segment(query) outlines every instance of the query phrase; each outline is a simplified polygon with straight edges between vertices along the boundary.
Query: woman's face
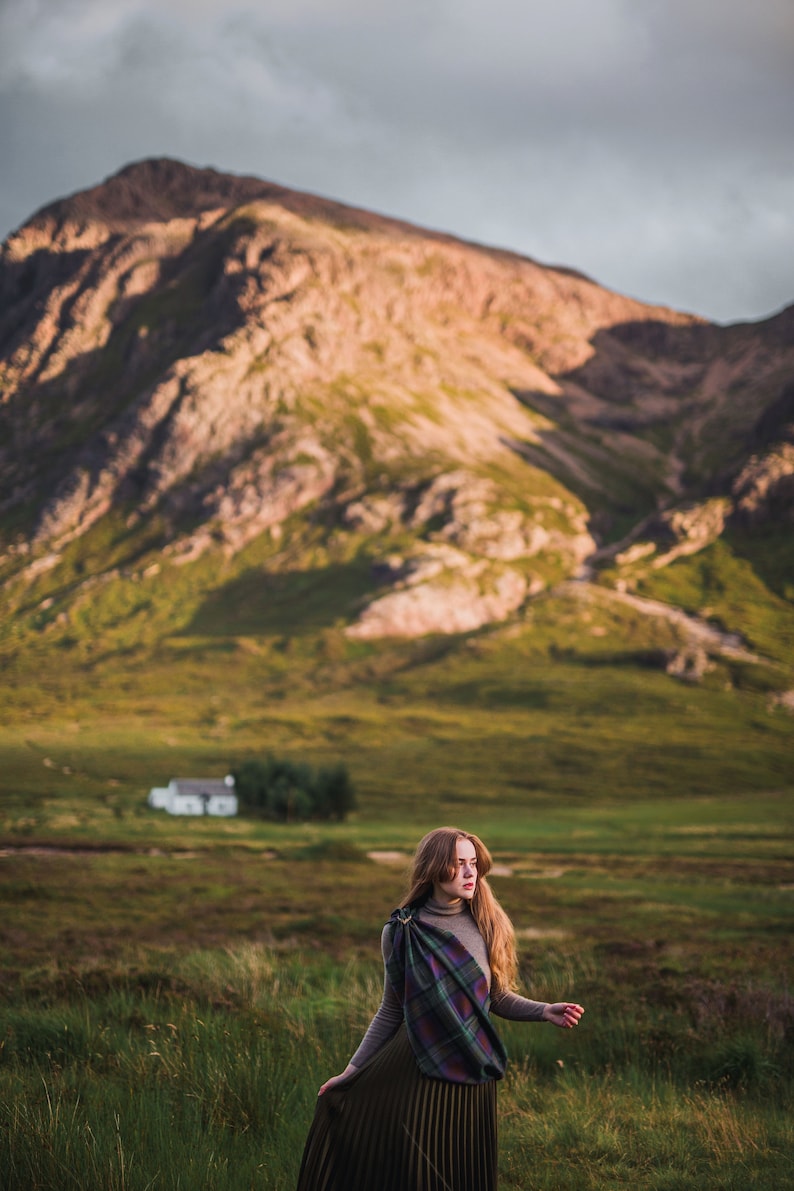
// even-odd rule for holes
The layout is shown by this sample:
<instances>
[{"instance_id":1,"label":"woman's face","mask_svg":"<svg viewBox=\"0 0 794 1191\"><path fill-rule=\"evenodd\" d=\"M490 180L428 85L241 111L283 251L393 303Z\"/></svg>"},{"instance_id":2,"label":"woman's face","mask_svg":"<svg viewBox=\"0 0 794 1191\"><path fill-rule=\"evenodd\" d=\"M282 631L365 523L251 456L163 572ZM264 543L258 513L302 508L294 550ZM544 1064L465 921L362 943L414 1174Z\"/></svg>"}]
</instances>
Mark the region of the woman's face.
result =
<instances>
[{"instance_id":1,"label":"woman's face","mask_svg":"<svg viewBox=\"0 0 794 1191\"><path fill-rule=\"evenodd\" d=\"M476 851L474 845L469 839L462 839L457 840L455 858L456 870L453 876L447 881L434 883L433 897L439 901L450 903L462 898L470 902L475 892L477 877L477 866Z\"/></svg>"}]
</instances>

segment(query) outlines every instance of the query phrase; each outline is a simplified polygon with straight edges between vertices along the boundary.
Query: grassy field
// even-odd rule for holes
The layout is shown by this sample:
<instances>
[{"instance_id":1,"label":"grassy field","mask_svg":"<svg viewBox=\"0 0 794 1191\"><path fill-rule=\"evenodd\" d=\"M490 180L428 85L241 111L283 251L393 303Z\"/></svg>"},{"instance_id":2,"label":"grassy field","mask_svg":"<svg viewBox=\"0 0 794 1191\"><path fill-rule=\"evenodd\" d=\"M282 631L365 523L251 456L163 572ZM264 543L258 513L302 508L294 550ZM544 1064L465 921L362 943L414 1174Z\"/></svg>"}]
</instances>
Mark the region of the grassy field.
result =
<instances>
[{"instance_id":1,"label":"grassy field","mask_svg":"<svg viewBox=\"0 0 794 1191\"><path fill-rule=\"evenodd\" d=\"M366 830L352 826L319 839L262 826L259 842L194 835L191 850L81 854L6 851L0 866L5 913L0 939L4 986L0 1072L0 1181L14 1188L288 1188L293 1185L317 1085L345 1065L379 1000L378 930L401 892L404 863L374 863L365 854ZM575 997L588 1007L581 1028L570 1035L545 1026L502 1026L512 1061L500 1097L502 1186L517 1188L781 1188L790 1185L793 1002L786 981L792 958L792 870L784 841L776 832L752 832L753 803L732 807L703 803L698 820L676 824L645 802L621 829L634 846L617 850L617 824L604 812L590 815L575 843L568 818L546 811L532 837L526 825L511 847L500 848L494 886L518 927L523 987L539 998ZM677 834L687 845L680 853L656 846ZM388 842L409 845L411 832L404 826Z\"/></svg>"}]
</instances>

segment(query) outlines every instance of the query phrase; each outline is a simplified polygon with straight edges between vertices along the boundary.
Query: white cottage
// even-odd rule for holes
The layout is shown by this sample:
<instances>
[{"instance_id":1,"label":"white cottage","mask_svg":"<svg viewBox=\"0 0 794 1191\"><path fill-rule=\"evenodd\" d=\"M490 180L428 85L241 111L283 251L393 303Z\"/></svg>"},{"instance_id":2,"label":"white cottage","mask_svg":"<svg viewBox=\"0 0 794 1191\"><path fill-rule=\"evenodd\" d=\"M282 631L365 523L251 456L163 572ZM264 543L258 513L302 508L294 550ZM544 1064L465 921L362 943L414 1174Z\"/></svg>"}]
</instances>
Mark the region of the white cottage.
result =
<instances>
[{"instance_id":1,"label":"white cottage","mask_svg":"<svg viewBox=\"0 0 794 1191\"><path fill-rule=\"evenodd\" d=\"M234 779L230 775L223 779L172 779L167 787L155 787L150 790L147 800L149 806L156 809L163 809L172 814L185 815L202 815L233 816L238 813L238 800L234 790Z\"/></svg>"},{"instance_id":2,"label":"white cottage","mask_svg":"<svg viewBox=\"0 0 794 1191\"><path fill-rule=\"evenodd\" d=\"M155 787L150 790L147 800L149 806L155 809L168 809L171 793L170 787Z\"/></svg>"}]
</instances>

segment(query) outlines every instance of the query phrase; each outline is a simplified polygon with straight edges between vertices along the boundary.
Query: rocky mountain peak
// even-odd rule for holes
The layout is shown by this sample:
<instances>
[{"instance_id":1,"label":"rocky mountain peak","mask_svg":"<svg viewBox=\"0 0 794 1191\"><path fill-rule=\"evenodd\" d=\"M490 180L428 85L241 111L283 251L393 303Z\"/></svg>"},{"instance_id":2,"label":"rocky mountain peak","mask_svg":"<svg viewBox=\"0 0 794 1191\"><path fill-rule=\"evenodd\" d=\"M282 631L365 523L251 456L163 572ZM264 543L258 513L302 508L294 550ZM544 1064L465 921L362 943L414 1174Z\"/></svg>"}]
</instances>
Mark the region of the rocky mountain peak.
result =
<instances>
[{"instance_id":1,"label":"rocky mountain peak","mask_svg":"<svg viewBox=\"0 0 794 1191\"><path fill-rule=\"evenodd\" d=\"M318 524L337 549L366 551L389 590L378 592L350 629L361 636L467 629L503 617L549 583L574 574L601 552L630 556L646 530L698 541L694 524L718 535L737 507L785 504L790 463L784 444L794 346L781 330L791 319L729 328L609 293L585 277L260 181L157 159L131 165L101 185L46 207L6 242L0 255L1 510L6 518L6 551L24 558L53 557L110 515L122 513L131 527L157 516L166 527L165 557L185 563L217 549L231 556L265 533L278 541ZM692 507L717 497L721 515L694 516Z\"/></svg>"}]
</instances>

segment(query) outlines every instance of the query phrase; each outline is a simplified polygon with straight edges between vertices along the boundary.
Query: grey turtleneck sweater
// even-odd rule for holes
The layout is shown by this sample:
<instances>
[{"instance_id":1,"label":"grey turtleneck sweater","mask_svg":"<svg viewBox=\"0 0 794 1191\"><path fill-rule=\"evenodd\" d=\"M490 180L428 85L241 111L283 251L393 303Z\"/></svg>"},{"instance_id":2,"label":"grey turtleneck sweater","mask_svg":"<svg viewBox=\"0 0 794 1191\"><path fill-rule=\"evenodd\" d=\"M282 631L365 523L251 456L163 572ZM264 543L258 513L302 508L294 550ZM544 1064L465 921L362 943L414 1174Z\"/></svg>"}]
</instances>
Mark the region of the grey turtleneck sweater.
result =
<instances>
[{"instance_id":1,"label":"grey turtleneck sweater","mask_svg":"<svg viewBox=\"0 0 794 1191\"><path fill-rule=\"evenodd\" d=\"M445 906L431 897L418 913L421 920L454 934L476 961L485 974L490 989L491 975L486 945L472 916L468 904L463 899ZM385 974L382 1002L350 1062L353 1067L360 1068L374 1056L395 1034L403 1021L403 1007ZM521 1021L542 1021L546 1003L533 1001L510 992L496 992L491 999L491 1011L500 1017ZM385 966L391 954L390 932L388 923L382 932L381 947Z\"/></svg>"}]
</instances>

